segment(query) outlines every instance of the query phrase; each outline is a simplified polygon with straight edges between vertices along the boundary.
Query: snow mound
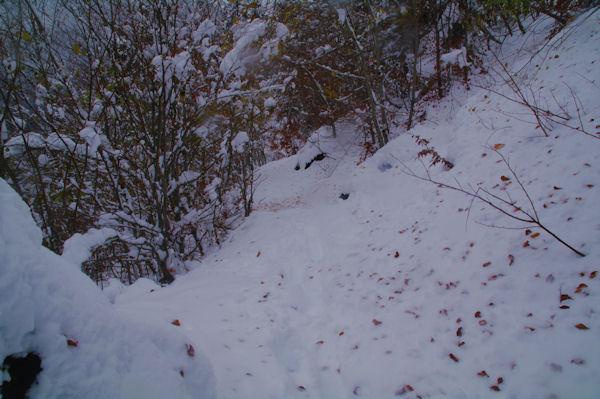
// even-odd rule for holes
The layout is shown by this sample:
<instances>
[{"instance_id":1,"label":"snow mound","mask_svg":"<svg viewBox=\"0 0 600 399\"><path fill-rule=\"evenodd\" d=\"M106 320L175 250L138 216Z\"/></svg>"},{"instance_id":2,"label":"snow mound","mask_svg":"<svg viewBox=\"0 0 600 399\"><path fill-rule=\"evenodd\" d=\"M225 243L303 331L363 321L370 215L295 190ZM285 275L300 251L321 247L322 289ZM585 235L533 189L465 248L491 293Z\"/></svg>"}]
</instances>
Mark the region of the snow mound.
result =
<instances>
[{"instance_id":1,"label":"snow mound","mask_svg":"<svg viewBox=\"0 0 600 399\"><path fill-rule=\"evenodd\" d=\"M31 218L29 210L5 181L0 180L0 286L0 360L11 354L38 353L42 360L42 370L30 392L30 398L161 398L172 397L207 398L214 397L215 383L211 365L202 354L193 349L193 344L173 326L155 326L139 321L129 320L118 314L94 284L66 260L41 247L42 234Z\"/></svg>"}]
</instances>

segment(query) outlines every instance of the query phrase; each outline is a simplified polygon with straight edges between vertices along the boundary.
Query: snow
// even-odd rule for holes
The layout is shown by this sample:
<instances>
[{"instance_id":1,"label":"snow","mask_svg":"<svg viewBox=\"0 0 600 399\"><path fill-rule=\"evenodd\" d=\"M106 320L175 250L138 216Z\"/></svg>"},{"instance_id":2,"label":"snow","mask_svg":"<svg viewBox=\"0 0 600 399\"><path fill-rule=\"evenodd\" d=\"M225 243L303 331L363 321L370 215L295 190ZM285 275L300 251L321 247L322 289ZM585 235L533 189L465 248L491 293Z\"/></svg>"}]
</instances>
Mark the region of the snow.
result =
<instances>
[{"instance_id":1,"label":"snow","mask_svg":"<svg viewBox=\"0 0 600 399\"><path fill-rule=\"evenodd\" d=\"M312 165L311 161L320 154L326 154L337 150L334 148L338 146L338 142L333 137L333 132L331 127L327 126L323 126L314 132L309 138L306 145L293 157L296 161L296 163L302 170L308 167L305 165Z\"/></svg>"},{"instance_id":2,"label":"snow","mask_svg":"<svg viewBox=\"0 0 600 399\"><path fill-rule=\"evenodd\" d=\"M6 158L22 155L25 151L25 142L31 148L36 149L40 149L46 146L51 150L60 151L73 151L76 147L75 142L66 136L58 133L52 133L45 137L38 133L33 132L30 132L17 136L11 138L4 143L4 150ZM88 126L82 130L82 138L96 146L101 144L100 136L96 135Z\"/></svg>"},{"instance_id":3,"label":"snow","mask_svg":"<svg viewBox=\"0 0 600 399\"><path fill-rule=\"evenodd\" d=\"M84 139L89 146L89 154L95 154L99 146L103 144L103 139L105 140L103 136L96 131L95 123L91 121L87 123L85 128L78 133L80 137Z\"/></svg>"},{"instance_id":4,"label":"snow","mask_svg":"<svg viewBox=\"0 0 600 399\"><path fill-rule=\"evenodd\" d=\"M346 19L346 10L344 9L338 8L340 9L336 9L336 10L338 14L338 22L341 26L342 25L345 23Z\"/></svg>"},{"instance_id":5,"label":"snow","mask_svg":"<svg viewBox=\"0 0 600 399\"><path fill-rule=\"evenodd\" d=\"M30 391L30 398L73 398L77 397L98 398L158 398L171 397L175 392L177 397L214 397L214 377L210 364L197 348L194 357L188 356L186 344L199 348L173 325L158 326L149 324L139 318L130 319L120 316L91 280L66 260L41 247L41 232L32 219L27 207L4 181L0 179L0 251L1 255L0 270L0 360L11 354L35 351L41 356L43 370L38 376L38 383Z\"/></svg>"},{"instance_id":6,"label":"snow","mask_svg":"<svg viewBox=\"0 0 600 399\"><path fill-rule=\"evenodd\" d=\"M245 145L249 140L248 134L244 131L240 131L231 142L232 147L235 152L242 153L244 150Z\"/></svg>"},{"instance_id":7,"label":"snow","mask_svg":"<svg viewBox=\"0 0 600 399\"><path fill-rule=\"evenodd\" d=\"M217 189L219 185L220 185L222 181L219 177L215 177L210 184L206 187L205 191L211 200L215 201L218 197Z\"/></svg>"},{"instance_id":8,"label":"snow","mask_svg":"<svg viewBox=\"0 0 600 399\"><path fill-rule=\"evenodd\" d=\"M469 92L457 88L445 101L428 109L428 120L410 132L429 139L439 153L455 162L454 169L431 168L431 176L447 184L476 185L480 182L494 193L510 196L524 206L528 204L516 182L506 185L500 177L511 174L492 148L497 143L530 194L543 223L587 256L582 259L538 228L529 232L484 226L525 227L466 196L411 177L402 172L404 165L424 175L412 136L403 133L367 161L359 163L363 149L356 145L361 133L351 121L338 123L336 139L328 126L316 131L297 155L268 164L260 169L261 182L255 194L257 209L220 248L212 250L202 262L188 265L194 270L171 285L133 300L116 301L121 312L165 324L173 312L210 360L217 376L217 395L224 398L269 397L273 398L430 397L595 397L599 390L600 352L598 345L598 263L600 242L597 205L600 200L597 140L564 126L555 125L549 138L544 138L527 109L493 92L472 86ZM567 84L576 89L585 109L584 121L600 120L597 88L585 81L598 82L600 71L590 63L600 62L598 17L589 18L553 49L560 57L549 61L545 76L525 77L551 84L555 98L569 99ZM522 44L514 39L505 49L516 66L521 59L511 52ZM506 95L514 95L499 79L491 89ZM324 151L328 155L305 170L303 165ZM558 64L564 53L569 53L568 63ZM341 193L349 194L347 201L339 198ZM574 298L561 301L561 293ZM575 328L581 322L590 330Z\"/></svg>"},{"instance_id":9,"label":"snow","mask_svg":"<svg viewBox=\"0 0 600 399\"><path fill-rule=\"evenodd\" d=\"M92 249L102 244L109 238L119 235L115 230L108 228L96 229L94 228L89 230L84 234L77 233L64 242L63 248L63 252L61 256L67 263L80 269L81 264L90 257Z\"/></svg>"},{"instance_id":10,"label":"snow","mask_svg":"<svg viewBox=\"0 0 600 399\"><path fill-rule=\"evenodd\" d=\"M194 68L191 62L191 54L187 51L183 51L172 56L157 55L152 59L151 64L155 66L156 73L160 75L164 74L164 79L169 82L174 77L180 80L184 80L194 69Z\"/></svg>"},{"instance_id":11,"label":"snow","mask_svg":"<svg viewBox=\"0 0 600 399\"><path fill-rule=\"evenodd\" d=\"M62 151L72 151L75 149L76 145L70 138L62 134L56 133L50 133L45 139L46 144L51 150Z\"/></svg>"},{"instance_id":12,"label":"snow","mask_svg":"<svg viewBox=\"0 0 600 399\"><path fill-rule=\"evenodd\" d=\"M275 28L276 38L280 40L281 40L287 37L290 33L288 28L284 24L277 22Z\"/></svg>"},{"instance_id":13,"label":"snow","mask_svg":"<svg viewBox=\"0 0 600 399\"><path fill-rule=\"evenodd\" d=\"M213 22L209 19L205 19L199 26L192 34L192 38L197 42L201 42L206 36L209 36L216 32L216 27Z\"/></svg>"},{"instance_id":14,"label":"snow","mask_svg":"<svg viewBox=\"0 0 600 399\"><path fill-rule=\"evenodd\" d=\"M271 108L276 106L277 105L277 101L272 97L268 97L264 102L264 107L267 108Z\"/></svg>"},{"instance_id":15,"label":"snow","mask_svg":"<svg viewBox=\"0 0 600 399\"><path fill-rule=\"evenodd\" d=\"M31 148L39 149L44 147L45 141L42 135L38 133L31 132L25 134L13 137L8 140L4 144L4 151L7 158L19 156L25 152L25 143Z\"/></svg>"},{"instance_id":16,"label":"snow","mask_svg":"<svg viewBox=\"0 0 600 399\"><path fill-rule=\"evenodd\" d=\"M441 62L449 64L455 64L462 68L471 64L466 61L466 50L463 46L462 48L453 50L448 53L442 54L440 57Z\"/></svg>"},{"instance_id":17,"label":"snow","mask_svg":"<svg viewBox=\"0 0 600 399\"><path fill-rule=\"evenodd\" d=\"M236 42L233 48L224 57L220 65L220 70L223 75L233 73L237 76L242 76L245 72L245 65L251 61L252 57L250 56L253 52L250 45L260 38L265 32L267 26L265 22L259 19L256 19L251 22L239 30L235 35Z\"/></svg>"},{"instance_id":18,"label":"snow","mask_svg":"<svg viewBox=\"0 0 600 399\"><path fill-rule=\"evenodd\" d=\"M102 293L67 261L82 258L78 255L58 257L40 247L41 235L24 206L4 182L0 182L0 269L0 355L36 349L45 363L32 397L407 398L423 397L594 398L600 390L600 349L598 345L600 290L599 141L575 128L597 135L600 118L600 13L589 12L575 20L560 37L547 44L541 34L507 40L500 55L524 87L530 87L540 105L572 116L563 123L550 122L550 137L544 137L529 109L515 102L515 94L497 74L475 75L469 91L457 86L441 103L428 105L427 120L407 134L396 130L395 139L363 163L362 133L351 119L337 122L335 138L330 126L317 129L299 154L263 165L255 195L256 211L217 248L211 248L202 262L188 262L190 271L165 288L143 278L128 288L113 280ZM407 175L407 167L420 176L468 189L480 187L527 210L532 206L516 180L517 175L544 225L587 256L579 257L543 230L525 225L465 195ZM428 139L437 151L456 165L449 170L436 166L424 171L429 159L418 160L413 134ZM92 239L79 238L67 245L66 254L76 254L77 244L87 248ZM187 357L185 344L194 345L196 357ZM66 347L65 338L78 339L78 347ZM206 190L215 196L218 178Z\"/></svg>"}]
</instances>

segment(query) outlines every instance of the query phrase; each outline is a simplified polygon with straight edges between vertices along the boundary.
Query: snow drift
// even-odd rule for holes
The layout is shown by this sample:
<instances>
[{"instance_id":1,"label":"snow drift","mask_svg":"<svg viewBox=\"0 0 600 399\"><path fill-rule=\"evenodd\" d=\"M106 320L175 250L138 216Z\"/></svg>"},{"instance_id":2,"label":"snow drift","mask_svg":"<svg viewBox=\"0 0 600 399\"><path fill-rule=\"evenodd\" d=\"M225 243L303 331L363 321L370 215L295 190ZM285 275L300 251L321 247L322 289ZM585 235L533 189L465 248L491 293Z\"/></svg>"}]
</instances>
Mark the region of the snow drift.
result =
<instances>
[{"instance_id":1,"label":"snow drift","mask_svg":"<svg viewBox=\"0 0 600 399\"><path fill-rule=\"evenodd\" d=\"M0 360L11 354L24 354L35 351L42 359L42 370L30 392L30 398L166 398L175 393L177 397L204 398L214 397L214 379L211 366L202 354L193 349L193 343L177 331L175 326L158 327L138 321L133 322L120 316L91 280L66 261L41 246L42 234L32 219L28 208L4 180L0 180L0 305Z\"/></svg>"}]
</instances>

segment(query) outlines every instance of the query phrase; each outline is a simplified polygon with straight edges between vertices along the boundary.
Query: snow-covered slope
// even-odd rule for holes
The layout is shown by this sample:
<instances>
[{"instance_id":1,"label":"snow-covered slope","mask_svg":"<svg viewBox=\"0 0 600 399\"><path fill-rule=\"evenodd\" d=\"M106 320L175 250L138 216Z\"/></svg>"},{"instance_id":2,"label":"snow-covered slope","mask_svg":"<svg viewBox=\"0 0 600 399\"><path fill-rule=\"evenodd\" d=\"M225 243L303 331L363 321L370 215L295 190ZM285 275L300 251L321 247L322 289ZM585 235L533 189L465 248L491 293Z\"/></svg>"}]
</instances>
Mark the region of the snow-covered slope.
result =
<instances>
[{"instance_id":1,"label":"snow-covered slope","mask_svg":"<svg viewBox=\"0 0 600 399\"><path fill-rule=\"evenodd\" d=\"M133 288L116 297L117 307L126 317L147 319L165 325L178 318L179 327L209 358L216 373L219 398L347 398L436 397L593 398L600 392L599 300L600 270L600 141L556 122L545 138L529 109L512 101L516 95L491 72L474 78L470 91L456 91L446 101L428 110L428 121L410 132L430 140L436 150L456 165L448 171L432 167L430 178L467 189L478 186L529 211L532 205L500 155L504 156L528 193L543 225L586 256L581 258L541 229L525 225L463 194L406 175L406 167L425 177L412 136L403 134L358 167L361 149L355 146L357 130L350 122L339 125L337 139L323 128L298 155L265 165L257 195L258 208L219 250L213 252L187 276L179 278L172 286L151 292ZM600 119L600 12L587 12L549 44L543 40L549 25L538 22L531 34L506 44L499 58L513 67L526 93L535 93L539 106L571 115L567 123L598 136ZM320 153L328 153L324 159L304 166Z\"/></svg>"},{"instance_id":2,"label":"snow-covered slope","mask_svg":"<svg viewBox=\"0 0 600 399\"><path fill-rule=\"evenodd\" d=\"M325 127L314 134L309 144L297 155L262 167L256 211L218 248L170 286L159 289L146 279L126 288L114 283L104 291L107 301L88 280L39 246L40 234L13 192L1 181L0 234L0 355L36 349L45 361L33 397L196 397L241 398L402 398L429 397L594 398L600 391L599 309L600 305L600 140L555 122L545 138L528 108L514 102L515 94L493 72L475 77L470 90L457 89L441 103L428 108L428 120L408 134L401 134L367 161L359 163L362 149L355 145L360 134L350 120L338 125L335 139ZM508 64L527 95L535 94L536 104L572 118L558 121L596 136L600 133L600 11L582 15L550 43L544 42L549 23L539 19L528 36L505 44L499 60ZM436 166L428 171L433 180L467 189L480 187L529 211L532 203L545 226L586 256L580 257L539 228L527 226L465 195L407 175L407 168L425 178L412 134L428 139L436 150L456 165L449 171ZM215 373L215 382L200 352L205 355ZM194 346L196 357L186 355L186 344ZM78 341L77 347L67 346L67 339ZM528 192L530 203L515 175Z\"/></svg>"},{"instance_id":3,"label":"snow-covered slope","mask_svg":"<svg viewBox=\"0 0 600 399\"><path fill-rule=\"evenodd\" d=\"M194 357L190 356L190 340L165 326L151 325L140 320L132 321L120 316L106 298L89 278L61 258L41 246L42 234L32 219L28 208L4 181L0 180L0 281L0 360L11 354L24 355L28 352L36 352L41 358L42 371L38 376L38 382L30 392L30 398L181 398L214 397L215 389L214 375L205 357L195 348ZM7 372L3 379L9 380Z\"/></svg>"}]
</instances>

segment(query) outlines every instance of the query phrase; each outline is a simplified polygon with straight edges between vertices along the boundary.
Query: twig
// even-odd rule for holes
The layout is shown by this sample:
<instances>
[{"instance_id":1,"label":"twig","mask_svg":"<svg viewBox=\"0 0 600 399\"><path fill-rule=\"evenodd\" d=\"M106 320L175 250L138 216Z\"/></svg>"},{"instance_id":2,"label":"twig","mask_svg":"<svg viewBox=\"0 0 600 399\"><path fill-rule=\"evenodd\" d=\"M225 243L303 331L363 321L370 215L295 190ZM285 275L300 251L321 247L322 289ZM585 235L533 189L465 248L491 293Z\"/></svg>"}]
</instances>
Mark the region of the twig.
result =
<instances>
[{"instance_id":1,"label":"twig","mask_svg":"<svg viewBox=\"0 0 600 399\"><path fill-rule=\"evenodd\" d=\"M487 189L483 187L475 188L469 185L469 190L465 189L457 180L457 185L451 185L433 179L430 174L428 169L423 165L425 169L425 176L419 175L397 158L393 157L398 161L402 167L401 172L407 175L436 185L439 187L448 189L462 193L472 198L471 205L474 200L478 200L486 204L506 216L523 223L532 224L540 228L549 234L559 242L568 248L579 256L584 257L585 255L567 243L550 230L541 222L533 201L514 169L503 155L496 150L492 150L498 154L523 192L532 210L528 211L518 206L517 202L510 199L507 200L491 192ZM509 212L505 207L513 207L513 213Z\"/></svg>"}]
</instances>

